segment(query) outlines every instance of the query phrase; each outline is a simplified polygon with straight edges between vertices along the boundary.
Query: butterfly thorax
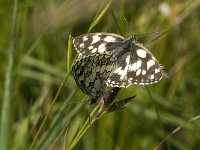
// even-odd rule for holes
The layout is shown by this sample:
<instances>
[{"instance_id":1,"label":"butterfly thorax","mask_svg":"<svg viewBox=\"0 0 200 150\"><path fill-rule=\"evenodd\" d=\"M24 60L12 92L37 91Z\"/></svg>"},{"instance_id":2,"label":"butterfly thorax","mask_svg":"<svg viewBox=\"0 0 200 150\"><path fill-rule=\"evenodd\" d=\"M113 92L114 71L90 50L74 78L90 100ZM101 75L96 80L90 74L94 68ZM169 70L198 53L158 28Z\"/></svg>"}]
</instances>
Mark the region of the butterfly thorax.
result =
<instances>
[{"instance_id":1,"label":"butterfly thorax","mask_svg":"<svg viewBox=\"0 0 200 150\"><path fill-rule=\"evenodd\" d=\"M123 49L125 49L129 50L129 51L134 49L135 48L135 44L134 44L136 40L136 38L134 34L133 36L129 37L131 38L125 39L122 41L122 45Z\"/></svg>"}]
</instances>

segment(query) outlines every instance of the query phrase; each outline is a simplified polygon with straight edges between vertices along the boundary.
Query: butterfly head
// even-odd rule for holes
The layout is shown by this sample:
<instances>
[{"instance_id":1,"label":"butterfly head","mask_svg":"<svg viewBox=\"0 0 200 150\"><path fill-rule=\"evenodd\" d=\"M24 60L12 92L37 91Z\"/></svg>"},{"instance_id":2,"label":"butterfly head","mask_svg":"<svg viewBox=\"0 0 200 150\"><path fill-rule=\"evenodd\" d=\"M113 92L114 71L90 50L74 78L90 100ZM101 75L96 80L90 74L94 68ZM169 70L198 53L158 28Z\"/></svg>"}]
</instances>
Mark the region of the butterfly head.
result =
<instances>
[{"instance_id":1,"label":"butterfly head","mask_svg":"<svg viewBox=\"0 0 200 150\"><path fill-rule=\"evenodd\" d=\"M126 40L130 42L132 43L135 43L137 39L136 40L136 35L134 34L129 38Z\"/></svg>"}]
</instances>

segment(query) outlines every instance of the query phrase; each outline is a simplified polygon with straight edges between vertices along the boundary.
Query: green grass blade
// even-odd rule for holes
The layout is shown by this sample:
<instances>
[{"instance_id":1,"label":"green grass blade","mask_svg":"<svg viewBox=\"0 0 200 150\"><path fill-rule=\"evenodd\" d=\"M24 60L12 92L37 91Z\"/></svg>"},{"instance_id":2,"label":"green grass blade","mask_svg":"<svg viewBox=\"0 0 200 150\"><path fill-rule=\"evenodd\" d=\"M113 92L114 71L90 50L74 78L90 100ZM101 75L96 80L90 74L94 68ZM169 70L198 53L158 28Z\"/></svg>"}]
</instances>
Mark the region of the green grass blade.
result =
<instances>
[{"instance_id":1,"label":"green grass blade","mask_svg":"<svg viewBox=\"0 0 200 150\"><path fill-rule=\"evenodd\" d=\"M102 19L105 14L108 10L110 6L111 2L109 2L103 10L102 10L100 14L95 17L88 31L88 33L91 32L91 31Z\"/></svg>"},{"instance_id":2,"label":"green grass blade","mask_svg":"<svg viewBox=\"0 0 200 150\"><path fill-rule=\"evenodd\" d=\"M39 136L48 118L52 111L58 97L61 91L61 90L63 87L69 76L70 72L67 72L66 76L62 82L54 98L49 110L47 114L43 120L34 138L34 139L29 148L29 150L32 150L33 148L33 147L38 139Z\"/></svg>"},{"instance_id":3,"label":"green grass blade","mask_svg":"<svg viewBox=\"0 0 200 150\"><path fill-rule=\"evenodd\" d=\"M71 67L72 53L72 37L70 33L68 40L68 44L67 55L67 70L68 70L72 69L69 67Z\"/></svg>"},{"instance_id":4,"label":"green grass blade","mask_svg":"<svg viewBox=\"0 0 200 150\"><path fill-rule=\"evenodd\" d=\"M71 114L73 111L74 110L70 110L70 112L66 117L65 115L65 119L61 118L62 116L63 118L63 114L62 113L68 108L66 108L71 100L72 100L76 92L76 90L73 90L69 96L68 97L66 101L65 99L65 102L61 107L59 110L59 111L55 116L49 126L49 128L43 135L40 139L40 140L37 145L34 149L46 149L51 142L58 137L56 136L58 135L60 130L65 126L67 122L69 122L72 116Z\"/></svg>"},{"instance_id":5,"label":"green grass blade","mask_svg":"<svg viewBox=\"0 0 200 150\"><path fill-rule=\"evenodd\" d=\"M5 75L4 89L4 93L2 101L2 107L1 111L2 111L1 117L1 121L0 144L1 147L0 148L2 150L7 150L9 147L9 142L10 138L9 136L12 128L11 127L11 113L12 107L11 109L12 99L12 82L13 84L12 76L14 61L14 46L15 40L14 36L16 24L17 9L18 5L18 1L16 0L14 0L14 4L12 20L11 29L10 40L8 52L8 60Z\"/></svg>"},{"instance_id":6,"label":"green grass blade","mask_svg":"<svg viewBox=\"0 0 200 150\"><path fill-rule=\"evenodd\" d=\"M159 120L160 126L163 131L163 136L165 137L166 136L166 132L162 122L161 119L159 112L159 111L156 104L154 99L153 98L149 89L147 86L145 86L149 96L154 106L158 119ZM169 143L167 140L167 148L170 150L171 148Z\"/></svg>"},{"instance_id":7,"label":"green grass blade","mask_svg":"<svg viewBox=\"0 0 200 150\"><path fill-rule=\"evenodd\" d=\"M30 54L34 51L36 47L39 43L41 40L41 38L38 38L30 47L26 53L21 59L15 70L14 74L16 74L19 70L23 64L25 59L27 59L27 56L28 58Z\"/></svg>"},{"instance_id":8,"label":"green grass blade","mask_svg":"<svg viewBox=\"0 0 200 150\"><path fill-rule=\"evenodd\" d=\"M178 132L183 128L185 124L183 124L181 125L176 128L169 134L157 145L155 145L157 146L153 149L156 150L166 141L171 137ZM200 115L198 115L194 117L187 122L188 124L188 122L192 122L196 121L200 119Z\"/></svg>"},{"instance_id":9,"label":"green grass blade","mask_svg":"<svg viewBox=\"0 0 200 150\"><path fill-rule=\"evenodd\" d=\"M66 72L62 71L58 68L54 66L52 66L52 65L40 60L33 57L27 56L26 58L25 56L24 63L26 64L30 66L30 67L34 67L43 71L43 72L47 72L46 73L54 75L58 77L63 77L61 78L65 77ZM21 70L23 70L22 68Z\"/></svg>"}]
</instances>

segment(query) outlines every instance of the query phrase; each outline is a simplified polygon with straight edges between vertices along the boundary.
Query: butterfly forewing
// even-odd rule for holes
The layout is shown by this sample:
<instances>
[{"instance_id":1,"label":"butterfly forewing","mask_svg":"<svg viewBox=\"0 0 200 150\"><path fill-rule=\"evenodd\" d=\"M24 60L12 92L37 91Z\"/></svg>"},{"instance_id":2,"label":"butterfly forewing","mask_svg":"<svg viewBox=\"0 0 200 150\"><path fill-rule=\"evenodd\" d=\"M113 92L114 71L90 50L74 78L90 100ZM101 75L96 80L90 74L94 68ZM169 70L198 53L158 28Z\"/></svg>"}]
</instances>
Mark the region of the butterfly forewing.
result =
<instances>
[{"instance_id":1,"label":"butterfly forewing","mask_svg":"<svg viewBox=\"0 0 200 150\"><path fill-rule=\"evenodd\" d=\"M72 71L75 81L82 91L84 93L90 96L91 98L96 99L100 98L105 93L106 89L106 82L111 72L114 68L116 64L116 58L111 55L95 53L96 54L81 57L80 56L74 64L73 63Z\"/></svg>"},{"instance_id":2,"label":"butterfly forewing","mask_svg":"<svg viewBox=\"0 0 200 150\"><path fill-rule=\"evenodd\" d=\"M165 75L162 69L162 67L151 53L151 52L142 46L143 45L138 43L134 45L134 48L125 55L120 56L122 61L118 62L116 69L112 72L108 80L107 81L107 85L114 87L128 87L128 86L133 84L144 85L152 84L157 82Z\"/></svg>"},{"instance_id":3,"label":"butterfly forewing","mask_svg":"<svg viewBox=\"0 0 200 150\"><path fill-rule=\"evenodd\" d=\"M122 42L124 38L116 34L112 33L105 33L101 32L103 33L94 33L84 34L74 38L73 42L74 46L79 54L80 55L89 55L93 54L97 52L100 53L104 53L108 51L109 51L108 43L115 43Z\"/></svg>"}]
</instances>

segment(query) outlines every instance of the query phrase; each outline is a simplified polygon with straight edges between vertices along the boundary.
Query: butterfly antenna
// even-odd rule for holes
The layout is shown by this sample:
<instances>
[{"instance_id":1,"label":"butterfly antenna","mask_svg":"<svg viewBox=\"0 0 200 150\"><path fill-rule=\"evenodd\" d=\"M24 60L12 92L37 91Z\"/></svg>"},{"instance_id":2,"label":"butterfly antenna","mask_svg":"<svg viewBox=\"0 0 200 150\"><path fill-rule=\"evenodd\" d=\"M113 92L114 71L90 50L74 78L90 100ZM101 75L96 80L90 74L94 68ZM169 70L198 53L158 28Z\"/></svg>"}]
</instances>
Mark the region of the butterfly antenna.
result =
<instances>
[{"instance_id":1,"label":"butterfly antenna","mask_svg":"<svg viewBox=\"0 0 200 150\"><path fill-rule=\"evenodd\" d=\"M156 31L155 32L151 32L140 34L135 34L136 37L149 35L152 34L162 34L162 32Z\"/></svg>"},{"instance_id":2,"label":"butterfly antenna","mask_svg":"<svg viewBox=\"0 0 200 150\"><path fill-rule=\"evenodd\" d=\"M123 18L129 31L131 31L130 28L130 26L126 18L124 16Z\"/></svg>"},{"instance_id":3,"label":"butterfly antenna","mask_svg":"<svg viewBox=\"0 0 200 150\"><path fill-rule=\"evenodd\" d=\"M131 36L130 40L134 41L135 43L136 39L136 35L134 34L133 33L131 29L130 25L125 17L122 18L125 20L128 30L129 31L131 32Z\"/></svg>"}]
</instances>

